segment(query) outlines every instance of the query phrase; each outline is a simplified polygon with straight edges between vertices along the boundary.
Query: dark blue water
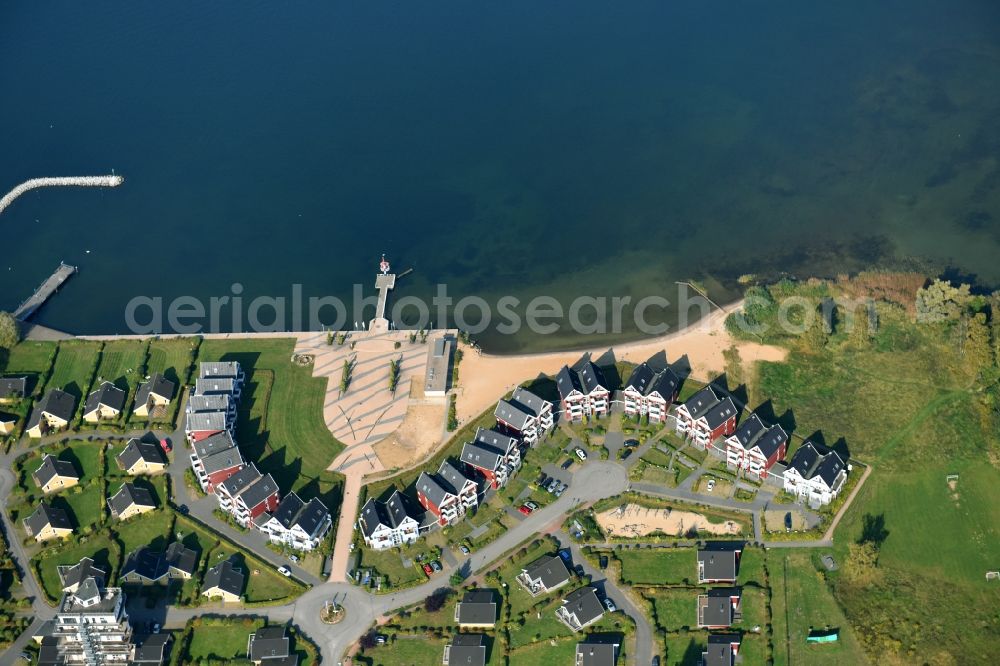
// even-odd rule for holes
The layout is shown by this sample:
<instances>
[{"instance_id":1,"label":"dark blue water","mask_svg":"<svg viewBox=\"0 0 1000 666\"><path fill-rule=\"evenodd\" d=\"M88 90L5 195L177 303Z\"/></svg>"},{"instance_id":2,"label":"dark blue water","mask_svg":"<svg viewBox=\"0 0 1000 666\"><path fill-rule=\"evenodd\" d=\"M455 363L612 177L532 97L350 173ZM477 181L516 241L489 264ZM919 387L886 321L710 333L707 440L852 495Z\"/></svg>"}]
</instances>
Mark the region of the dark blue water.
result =
<instances>
[{"instance_id":1,"label":"dark blue water","mask_svg":"<svg viewBox=\"0 0 1000 666\"><path fill-rule=\"evenodd\" d=\"M133 296L224 296L239 281L246 295L288 296L299 282L307 295L350 296L355 281L371 287L378 257L387 251L397 270L413 267L395 295L427 296L442 282L454 296L553 296L673 294L674 280L697 279L719 300L734 296L740 274L828 274L875 265L957 266L988 284L1000 283L1000 8L987 0L853 2L577 2L299 3L2 3L0 10L0 190L33 176L123 172L128 181L115 191L51 190L30 193L0 217L0 307L14 307L62 259L82 270L38 316L41 323L75 332L125 331L124 307ZM501 351L582 343L565 330L553 336L482 334L486 346Z\"/></svg>"}]
</instances>

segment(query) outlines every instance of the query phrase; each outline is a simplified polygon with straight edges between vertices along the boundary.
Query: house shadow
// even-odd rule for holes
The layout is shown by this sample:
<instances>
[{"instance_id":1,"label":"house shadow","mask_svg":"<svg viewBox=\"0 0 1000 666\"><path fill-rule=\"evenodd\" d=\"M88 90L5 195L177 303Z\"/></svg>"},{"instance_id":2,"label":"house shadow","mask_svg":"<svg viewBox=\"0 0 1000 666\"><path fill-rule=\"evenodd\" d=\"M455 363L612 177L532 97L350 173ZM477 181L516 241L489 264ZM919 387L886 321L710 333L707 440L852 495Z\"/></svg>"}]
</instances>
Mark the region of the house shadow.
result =
<instances>
[{"instance_id":1,"label":"house shadow","mask_svg":"<svg viewBox=\"0 0 1000 666\"><path fill-rule=\"evenodd\" d=\"M524 384L524 387L541 398L550 402L559 403L560 397L555 380L543 374L539 374L536 378Z\"/></svg>"},{"instance_id":2,"label":"house shadow","mask_svg":"<svg viewBox=\"0 0 1000 666\"><path fill-rule=\"evenodd\" d=\"M702 663L702 657L703 647L692 637L685 648L684 652L679 661L673 662L683 666L700 666Z\"/></svg>"},{"instance_id":3,"label":"house shadow","mask_svg":"<svg viewBox=\"0 0 1000 666\"><path fill-rule=\"evenodd\" d=\"M726 373L723 373L708 383L712 386L720 389L729 395L740 406L746 407L749 402L749 397L747 387L744 383L734 387L730 387L730 381Z\"/></svg>"},{"instance_id":4,"label":"house shadow","mask_svg":"<svg viewBox=\"0 0 1000 666\"><path fill-rule=\"evenodd\" d=\"M56 457L58 460L71 463L76 473L82 476L84 470L83 469L81 461L74 450L70 448L66 448L59 453ZM35 470L28 470L32 472Z\"/></svg>"},{"instance_id":5,"label":"house shadow","mask_svg":"<svg viewBox=\"0 0 1000 666\"><path fill-rule=\"evenodd\" d=\"M73 396L78 402L83 396L82 390L78 384L74 381L71 381L64 385L61 390Z\"/></svg>"},{"instance_id":6,"label":"house shadow","mask_svg":"<svg viewBox=\"0 0 1000 666\"><path fill-rule=\"evenodd\" d=\"M302 469L302 462L300 458L296 458L290 461L287 460L287 446L260 458L260 454L255 455L251 452L248 456L252 459L257 458L258 470L263 474L270 473L280 488L291 488L298 479Z\"/></svg>"},{"instance_id":7,"label":"house shadow","mask_svg":"<svg viewBox=\"0 0 1000 666\"><path fill-rule=\"evenodd\" d=\"M845 462L850 458L851 453L845 438L841 437L834 442L834 443L829 447L838 453Z\"/></svg>"},{"instance_id":8,"label":"house shadow","mask_svg":"<svg viewBox=\"0 0 1000 666\"><path fill-rule=\"evenodd\" d=\"M64 511L70 520L70 524L77 528L82 527L77 516L74 511L71 504L67 501L65 497L61 495L57 495L50 499L50 505L54 508Z\"/></svg>"},{"instance_id":9,"label":"house shadow","mask_svg":"<svg viewBox=\"0 0 1000 666\"><path fill-rule=\"evenodd\" d=\"M343 501L343 489L342 484L331 484L331 488L324 491L319 479L314 477L298 490L297 493L303 501L307 502L312 498L317 498L333 513L337 512Z\"/></svg>"},{"instance_id":10,"label":"house shadow","mask_svg":"<svg viewBox=\"0 0 1000 666\"><path fill-rule=\"evenodd\" d=\"M783 414L778 415L774 407L773 400L768 399L753 409L753 413L757 415L761 420L768 424L775 424L779 425L790 435L795 429L796 424L794 414L791 409L786 410Z\"/></svg>"}]
</instances>

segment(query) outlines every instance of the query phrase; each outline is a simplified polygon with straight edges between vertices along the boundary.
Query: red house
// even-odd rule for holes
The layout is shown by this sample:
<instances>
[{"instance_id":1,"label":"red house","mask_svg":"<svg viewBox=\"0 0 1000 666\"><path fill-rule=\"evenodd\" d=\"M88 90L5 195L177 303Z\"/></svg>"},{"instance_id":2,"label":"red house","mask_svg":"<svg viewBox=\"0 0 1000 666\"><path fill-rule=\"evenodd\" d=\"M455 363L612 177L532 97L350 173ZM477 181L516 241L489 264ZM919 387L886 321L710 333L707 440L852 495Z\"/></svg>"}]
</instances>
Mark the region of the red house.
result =
<instances>
[{"instance_id":1,"label":"red house","mask_svg":"<svg viewBox=\"0 0 1000 666\"><path fill-rule=\"evenodd\" d=\"M264 513L274 511L281 502L277 485L270 475L262 475L252 462L246 467L219 484L216 489L220 507L232 515L241 526L249 527L255 519Z\"/></svg>"},{"instance_id":2,"label":"red house","mask_svg":"<svg viewBox=\"0 0 1000 666\"><path fill-rule=\"evenodd\" d=\"M493 430L478 429L475 441L464 445L460 458L462 462L479 472L494 489L505 486L507 482L520 466L521 462L519 443L517 439Z\"/></svg>"},{"instance_id":3,"label":"red house","mask_svg":"<svg viewBox=\"0 0 1000 666\"><path fill-rule=\"evenodd\" d=\"M208 493L214 493L216 486L244 468L245 464L237 447L230 433L226 431L205 438L194 443L190 459L193 470L203 490Z\"/></svg>"},{"instance_id":4,"label":"red house","mask_svg":"<svg viewBox=\"0 0 1000 666\"><path fill-rule=\"evenodd\" d=\"M739 412L730 397L720 398L712 386L707 386L679 406L675 415L677 432L691 439L698 448L705 449L717 439L734 433Z\"/></svg>"},{"instance_id":5,"label":"red house","mask_svg":"<svg viewBox=\"0 0 1000 666\"><path fill-rule=\"evenodd\" d=\"M748 477L760 480L767 478L769 471L774 464L785 457L788 444L788 435L780 425L767 426L756 414L752 414L732 435L728 437L725 444L728 468L743 471Z\"/></svg>"},{"instance_id":6,"label":"red house","mask_svg":"<svg viewBox=\"0 0 1000 666\"><path fill-rule=\"evenodd\" d=\"M478 486L475 481L469 479L448 462L444 461L436 474L430 475L422 472L416 483L417 499L423 507L437 517L439 525L445 526L453 523L464 517L468 509L478 506Z\"/></svg>"}]
</instances>

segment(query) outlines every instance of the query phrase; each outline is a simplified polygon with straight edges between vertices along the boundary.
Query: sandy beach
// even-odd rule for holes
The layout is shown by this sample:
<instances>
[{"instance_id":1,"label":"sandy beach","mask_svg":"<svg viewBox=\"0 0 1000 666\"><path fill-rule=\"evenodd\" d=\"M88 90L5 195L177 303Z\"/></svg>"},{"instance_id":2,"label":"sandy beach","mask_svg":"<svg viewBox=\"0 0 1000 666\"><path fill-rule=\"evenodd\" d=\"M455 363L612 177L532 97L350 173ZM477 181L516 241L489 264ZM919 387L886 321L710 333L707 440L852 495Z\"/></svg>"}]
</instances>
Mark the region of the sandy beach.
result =
<instances>
[{"instance_id":1,"label":"sandy beach","mask_svg":"<svg viewBox=\"0 0 1000 666\"><path fill-rule=\"evenodd\" d=\"M724 325L727 314L742 307L741 301L726 307L728 312L716 310L707 317L684 329L657 337L589 350L503 356L480 353L467 345L462 345L463 353L460 369L457 404L457 412L460 423L464 423L480 414L506 392L523 382L534 379L540 374L552 375L564 365L573 363L589 351L595 359L611 350L616 359L639 363L665 351L670 363L686 356L691 367L691 377L707 381L724 370L724 351L735 344L744 363L748 365L756 361L783 361L787 355L787 350L780 347L733 340Z\"/></svg>"}]
</instances>

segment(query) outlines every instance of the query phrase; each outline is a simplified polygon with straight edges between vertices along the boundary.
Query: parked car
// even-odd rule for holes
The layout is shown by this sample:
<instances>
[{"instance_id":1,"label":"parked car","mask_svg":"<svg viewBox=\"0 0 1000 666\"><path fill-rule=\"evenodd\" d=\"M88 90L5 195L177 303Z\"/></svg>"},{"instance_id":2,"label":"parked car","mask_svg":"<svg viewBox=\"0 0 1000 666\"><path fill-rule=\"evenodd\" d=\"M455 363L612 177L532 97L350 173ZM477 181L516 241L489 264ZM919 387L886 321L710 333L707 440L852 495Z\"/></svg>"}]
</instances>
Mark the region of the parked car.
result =
<instances>
[{"instance_id":1,"label":"parked car","mask_svg":"<svg viewBox=\"0 0 1000 666\"><path fill-rule=\"evenodd\" d=\"M585 571L582 565L583 564L577 564L574 569L576 575L582 578L586 575Z\"/></svg>"},{"instance_id":2,"label":"parked car","mask_svg":"<svg viewBox=\"0 0 1000 666\"><path fill-rule=\"evenodd\" d=\"M585 451L581 448L577 447L574 452L577 457L582 461L587 461L587 455Z\"/></svg>"},{"instance_id":3,"label":"parked car","mask_svg":"<svg viewBox=\"0 0 1000 666\"><path fill-rule=\"evenodd\" d=\"M460 545L460 549L463 554L468 554L470 553L470 549L465 544L461 544L463 545Z\"/></svg>"},{"instance_id":4,"label":"parked car","mask_svg":"<svg viewBox=\"0 0 1000 666\"><path fill-rule=\"evenodd\" d=\"M640 442L636 439L628 439L624 441L623 445L630 448L632 447L636 447L640 446Z\"/></svg>"},{"instance_id":5,"label":"parked car","mask_svg":"<svg viewBox=\"0 0 1000 666\"><path fill-rule=\"evenodd\" d=\"M529 509L533 511L538 509L539 508L538 504L533 501L528 501L524 503Z\"/></svg>"},{"instance_id":6,"label":"parked car","mask_svg":"<svg viewBox=\"0 0 1000 666\"><path fill-rule=\"evenodd\" d=\"M533 510L525 504L522 504L518 509L518 511L522 514L526 516L530 514Z\"/></svg>"},{"instance_id":7,"label":"parked car","mask_svg":"<svg viewBox=\"0 0 1000 666\"><path fill-rule=\"evenodd\" d=\"M707 491L711 493L714 489L715 485L715 479L709 479L707 486Z\"/></svg>"},{"instance_id":8,"label":"parked car","mask_svg":"<svg viewBox=\"0 0 1000 666\"><path fill-rule=\"evenodd\" d=\"M292 553L289 557L290 561L296 564L299 560L298 556Z\"/></svg>"},{"instance_id":9,"label":"parked car","mask_svg":"<svg viewBox=\"0 0 1000 666\"><path fill-rule=\"evenodd\" d=\"M158 622L153 622L151 630L153 634L157 634L160 633L161 627L160 623Z\"/></svg>"},{"instance_id":10,"label":"parked car","mask_svg":"<svg viewBox=\"0 0 1000 666\"><path fill-rule=\"evenodd\" d=\"M652 661L651 666L660 666L660 658L658 655L653 657Z\"/></svg>"},{"instance_id":11,"label":"parked car","mask_svg":"<svg viewBox=\"0 0 1000 666\"><path fill-rule=\"evenodd\" d=\"M434 572L438 572L442 571L442 566L439 561L435 560L430 563L430 565Z\"/></svg>"},{"instance_id":12,"label":"parked car","mask_svg":"<svg viewBox=\"0 0 1000 666\"><path fill-rule=\"evenodd\" d=\"M558 553L560 557L565 561L563 562L569 562L571 558L571 554L569 550L565 549L561 549Z\"/></svg>"},{"instance_id":13,"label":"parked car","mask_svg":"<svg viewBox=\"0 0 1000 666\"><path fill-rule=\"evenodd\" d=\"M282 566L277 569L279 573L286 577L291 577L291 571L288 567Z\"/></svg>"},{"instance_id":14,"label":"parked car","mask_svg":"<svg viewBox=\"0 0 1000 666\"><path fill-rule=\"evenodd\" d=\"M546 489L549 493L554 493L559 486L559 481L553 478L549 483Z\"/></svg>"},{"instance_id":15,"label":"parked car","mask_svg":"<svg viewBox=\"0 0 1000 666\"><path fill-rule=\"evenodd\" d=\"M557 487L554 493L555 497L561 497L565 489L564 485L559 485L561 486Z\"/></svg>"},{"instance_id":16,"label":"parked car","mask_svg":"<svg viewBox=\"0 0 1000 666\"><path fill-rule=\"evenodd\" d=\"M613 601L609 598L605 598L604 604L608 612L616 612L617 608Z\"/></svg>"},{"instance_id":17,"label":"parked car","mask_svg":"<svg viewBox=\"0 0 1000 666\"><path fill-rule=\"evenodd\" d=\"M182 515L188 515L189 511L189 507L185 504L183 504L178 507L178 512Z\"/></svg>"},{"instance_id":18,"label":"parked car","mask_svg":"<svg viewBox=\"0 0 1000 666\"><path fill-rule=\"evenodd\" d=\"M544 488L549 481L548 474L542 473L536 482L537 487Z\"/></svg>"},{"instance_id":19,"label":"parked car","mask_svg":"<svg viewBox=\"0 0 1000 666\"><path fill-rule=\"evenodd\" d=\"M375 638L376 642L376 644L381 645L385 645L387 642L388 638L386 635L382 634L377 634Z\"/></svg>"},{"instance_id":20,"label":"parked car","mask_svg":"<svg viewBox=\"0 0 1000 666\"><path fill-rule=\"evenodd\" d=\"M599 559L599 565L602 570L607 568L609 561L608 562L608 557L605 555L601 555Z\"/></svg>"},{"instance_id":21,"label":"parked car","mask_svg":"<svg viewBox=\"0 0 1000 666\"><path fill-rule=\"evenodd\" d=\"M422 568L425 573L428 577L432 575L435 572L429 564L423 564Z\"/></svg>"},{"instance_id":22,"label":"parked car","mask_svg":"<svg viewBox=\"0 0 1000 666\"><path fill-rule=\"evenodd\" d=\"M561 465L561 469L566 470L570 468L574 463L574 459L568 459Z\"/></svg>"},{"instance_id":23,"label":"parked car","mask_svg":"<svg viewBox=\"0 0 1000 666\"><path fill-rule=\"evenodd\" d=\"M169 439L166 438L161 440L160 444L163 451L168 453L172 451L172 445Z\"/></svg>"},{"instance_id":24,"label":"parked car","mask_svg":"<svg viewBox=\"0 0 1000 666\"><path fill-rule=\"evenodd\" d=\"M786 533L791 532L792 526L792 516L791 512L787 512L784 518L784 522Z\"/></svg>"}]
</instances>

